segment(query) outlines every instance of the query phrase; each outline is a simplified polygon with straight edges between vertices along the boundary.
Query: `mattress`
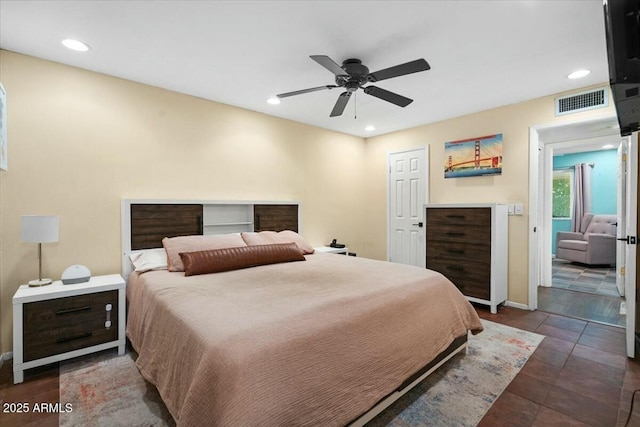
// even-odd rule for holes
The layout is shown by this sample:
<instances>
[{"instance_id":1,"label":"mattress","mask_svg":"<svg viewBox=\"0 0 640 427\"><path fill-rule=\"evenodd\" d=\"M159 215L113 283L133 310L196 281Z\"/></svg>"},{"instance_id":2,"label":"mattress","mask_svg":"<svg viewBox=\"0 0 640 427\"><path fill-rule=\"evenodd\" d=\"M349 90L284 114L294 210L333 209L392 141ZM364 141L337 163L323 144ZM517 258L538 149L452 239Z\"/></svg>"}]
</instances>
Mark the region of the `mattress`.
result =
<instances>
[{"instance_id":1,"label":"mattress","mask_svg":"<svg viewBox=\"0 0 640 427\"><path fill-rule=\"evenodd\" d=\"M128 308L127 334L138 356L136 363L143 376L156 386L178 426L344 426L365 412L449 346L456 337L482 331L482 325L474 309L452 283L439 273L421 268L374 260L329 254L305 255L305 261L268 265L218 273L186 277L180 272L152 271L131 275L127 286Z\"/></svg>"}]
</instances>

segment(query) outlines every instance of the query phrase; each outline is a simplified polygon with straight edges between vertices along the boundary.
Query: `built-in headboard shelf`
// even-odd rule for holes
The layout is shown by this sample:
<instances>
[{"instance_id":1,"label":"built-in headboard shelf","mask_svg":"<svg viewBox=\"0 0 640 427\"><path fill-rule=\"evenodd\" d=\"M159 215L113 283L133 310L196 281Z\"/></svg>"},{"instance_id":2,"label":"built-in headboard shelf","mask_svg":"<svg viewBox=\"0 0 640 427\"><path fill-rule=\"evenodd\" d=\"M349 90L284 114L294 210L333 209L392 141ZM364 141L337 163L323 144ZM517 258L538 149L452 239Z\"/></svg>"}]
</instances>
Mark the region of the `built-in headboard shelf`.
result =
<instances>
[{"instance_id":1,"label":"built-in headboard shelf","mask_svg":"<svg viewBox=\"0 0 640 427\"><path fill-rule=\"evenodd\" d=\"M122 273L126 278L132 272L129 256L133 251L147 249L162 248L162 238L188 235L219 234L253 231L274 231L291 230L299 232L299 202L249 201L216 201L124 199L121 206L122 254Z\"/></svg>"}]
</instances>

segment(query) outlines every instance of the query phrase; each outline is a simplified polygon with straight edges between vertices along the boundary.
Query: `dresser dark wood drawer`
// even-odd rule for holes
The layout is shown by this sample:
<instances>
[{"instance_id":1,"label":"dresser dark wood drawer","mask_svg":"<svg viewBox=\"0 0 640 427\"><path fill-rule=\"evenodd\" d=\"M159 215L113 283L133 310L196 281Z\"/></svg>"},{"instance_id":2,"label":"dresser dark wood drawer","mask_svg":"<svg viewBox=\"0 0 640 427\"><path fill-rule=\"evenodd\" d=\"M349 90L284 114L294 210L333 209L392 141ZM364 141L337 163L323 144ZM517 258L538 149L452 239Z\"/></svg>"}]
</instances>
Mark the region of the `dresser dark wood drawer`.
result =
<instances>
[{"instance_id":1,"label":"dresser dark wood drawer","mask_svg":"<svg viewBox=\"0 0 640 427\"><path fill-rule=\"evenodd\" d=\"M426 215L426 219L427 225L431 224L438 225L444 224L463 225L487 225L491 224L491 208L427 208Z\"/></svg>"},{"instance_id":2,"label":"dresser dark wood drawer","mask_svg":"<svg viewBox=\"0 0 640 427\"><path fill-rule=\"evenodd\" d=\"M23 315L23 342L24 362L108 342L118 340L118 290L109 291L29 303L24 304ZM111 311L109 317L111 324L108 328L104 325L107 319L106 305L111 303Z\"/></svg>"},{"instance_id":3,"label":"dresser dark wood drawer","mask_svg":"<svg viewBox=\"0 0 640 427\"><path fill-rule=\"evenodd\" d=\"M427 242L455 242L473 245L479 244L490 245L491 239L491 227L487 225L463 226L459 225L441 224L436 226L427 221L426 234Z\"/></svg>"},{"instance_id":4,"label":"dresser dark wood drawer","mask_svg":"<svg viewBox=\"0 0 640 427\"><path fill-rule=\"evenodd\" d=\"M452 278L448 277L460 290L464 295L471 297L482 299L490 299L491 292L490 289L490 281L481 281L474 279L470 277L454 277Z\"/></svg>"},{"instance_id":5,"label":"dresser dark wood drawer","mask_svg":"<svg viewBox=\"0 0 640 427\"><path fill-rule=\"evenodd\" d=\"M484 299L488 299L490 295L490 282L491 278L490 265L485 262L481 262L443 258L433 258L427 261L427 268L438 271L454 283L461 291L465 295Z\"/></svg>"},{"instance_id":6,"label":"dresser dark wood drawer","mask_svg":"<svg viewBox=\"0 0 640 427\"><path fill-rule=\"evenodd\" d=\"M427 268L437 271L449 277L464 277L469 276L474 278L481 282L489 282L490 278L490 266L488 263L465 260L460 260L444 258L434 258L429 261Z\"/></svg>"},{"instance_id":7,"label":"dresser dark wood drawer","mask_svg":"<svg viewBox=\"0 0 640 427\"><path fill-rule=\"evenodd\" d=\"M436 258L444 258L460 260L466 260L490 263L491 259L490 245L481 243L473 244L444 241L428 241L426 247L426 255L427 265L431 264Z\"/></svg>"}]
</instances>

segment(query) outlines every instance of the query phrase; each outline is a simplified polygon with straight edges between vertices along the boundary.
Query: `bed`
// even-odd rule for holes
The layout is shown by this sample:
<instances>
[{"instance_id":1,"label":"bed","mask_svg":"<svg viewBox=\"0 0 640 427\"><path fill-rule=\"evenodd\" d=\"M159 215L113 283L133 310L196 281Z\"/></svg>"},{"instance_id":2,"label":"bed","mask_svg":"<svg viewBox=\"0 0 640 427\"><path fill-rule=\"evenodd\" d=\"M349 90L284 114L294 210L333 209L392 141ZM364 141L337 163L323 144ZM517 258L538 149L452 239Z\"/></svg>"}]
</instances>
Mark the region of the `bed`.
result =
<instances>
[{"instance_id":1,"label":"bed","mask_svg":"<svg viewBox=\"0 0 640 427\"><path fill-rule=\"evenodd\" d=\"M465 348L468 331L479 333L483 327L475 311L454 285L439 273L424 269L362 258L310 252L299 235L289 231L292 241L263 245L292 252L296 247L300 250L296 261L271 263L211 273L188 275L190 266L183 257L185 272L162 269L131 273L128 278L127 291L128 306L127 335L138 356L136 363L143 376L157 387L167 407L179 426L326 426L363 425L449 358ZM246 252L261 250L263 235L275 238L288 232L265 231L227 234L217 240L235 241L243 236L254 243ZM230 249L218 248L188 253L221 253ZM167 251L171 265L171 248L168 244Z\"/></svg>"}]
</instances>

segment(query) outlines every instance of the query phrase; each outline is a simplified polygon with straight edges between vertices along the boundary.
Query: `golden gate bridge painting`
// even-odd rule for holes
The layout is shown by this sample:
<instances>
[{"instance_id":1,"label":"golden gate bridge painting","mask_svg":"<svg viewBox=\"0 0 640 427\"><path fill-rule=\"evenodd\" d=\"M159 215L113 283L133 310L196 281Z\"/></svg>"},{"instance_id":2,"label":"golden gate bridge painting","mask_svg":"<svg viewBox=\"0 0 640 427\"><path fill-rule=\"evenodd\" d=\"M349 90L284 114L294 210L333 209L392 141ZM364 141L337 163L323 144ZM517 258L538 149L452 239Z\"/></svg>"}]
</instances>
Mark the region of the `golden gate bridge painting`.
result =
<instances>
[{"instance_id":1,"label":"golden gate bridge painting","mask_svg":"<svg viewBox=\"0 0 640 427\"><path fill-rule=\"evenodd\" d=\"M502 134L497 134L477 138L473 138L457 141L445 142L445 157L444 172L445 178L466 177L502 174Z\"/></svg>"}]
</instances>

